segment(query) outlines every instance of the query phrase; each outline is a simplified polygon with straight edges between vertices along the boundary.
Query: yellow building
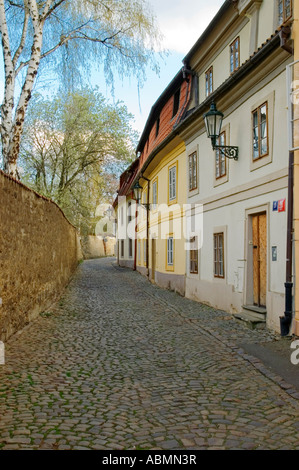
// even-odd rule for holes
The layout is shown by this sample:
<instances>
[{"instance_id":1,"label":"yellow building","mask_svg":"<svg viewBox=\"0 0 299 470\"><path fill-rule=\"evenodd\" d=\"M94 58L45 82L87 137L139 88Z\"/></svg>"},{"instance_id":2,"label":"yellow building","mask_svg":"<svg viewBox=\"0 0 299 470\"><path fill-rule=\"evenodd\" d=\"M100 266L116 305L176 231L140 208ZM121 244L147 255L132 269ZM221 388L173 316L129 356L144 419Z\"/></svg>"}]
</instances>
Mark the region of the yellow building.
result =
<instances>
[{"instance_id":1,"label":"yellow building","mask_svg":"<svg viewBox=\"0 0 299 470\"><path fill-rule=\"evenodd\" d=\"M186 194L185 161L185 145L181 143L168 152L167 148L155 157L150 166L144 169L142 181L144 182L143 203L147 200L148 189L150 189L150 211L142 210L138 222L138 231L137 270L149 276L150 280L165 288L169 288L185 295L185 259L184 236L184 206ZM147 237L147 223L149 230L149 237ZM149 254L147 267L147 249ZM149 218L147 222L147 214Z\"/></svg>"},{"instance_id":2,"label":"yellow building","mask_svg":"<svg viewBox=\"0 0 299 470\"><path fill-rule=\"evenodd\" d=\"M186 258L184 232L185 221L184 216L184 205L186 201L186 167L185 146L181 139L176 135L175 127L181 117L190 98L191 86L191 77L189 71L182 68L157 101L152 109L137 149L140 161L139 172L135 180L142 188L138 219L137 240L137 270L162 287L174 290L184 296L185 290L185 272Z\"/></svg>"}]
</instances>

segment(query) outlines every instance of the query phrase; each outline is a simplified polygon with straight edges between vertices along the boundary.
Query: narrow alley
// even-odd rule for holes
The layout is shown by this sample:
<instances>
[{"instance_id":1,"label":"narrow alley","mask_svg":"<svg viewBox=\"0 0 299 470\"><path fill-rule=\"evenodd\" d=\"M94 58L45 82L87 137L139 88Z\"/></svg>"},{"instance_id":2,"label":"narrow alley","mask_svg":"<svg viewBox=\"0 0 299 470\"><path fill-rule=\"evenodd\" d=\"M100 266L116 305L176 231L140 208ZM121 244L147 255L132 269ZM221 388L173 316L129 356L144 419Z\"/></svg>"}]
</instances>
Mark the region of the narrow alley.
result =
<instances>
[{"instance_id":1,"label":"narrow alley","mask_svg":"<svg viewBox=\"0 0 299 470\"><path fill-rule=\"evenodd\" d=\"M299 402L294 391L290 390L257 359L253 359L240 348L240 343L261 343L273 340L273 334L266 330L252 331L237 322L229 315L154 286L138 273L116 266L113 258L83 262L79 268L60 302L31 323L20 333L11 338L5 345L5 365L0 367L0 449L94 449L98 450L139 449L175 450L236 449L282 449L299 450Z\"/></svg>"}]
</instances>

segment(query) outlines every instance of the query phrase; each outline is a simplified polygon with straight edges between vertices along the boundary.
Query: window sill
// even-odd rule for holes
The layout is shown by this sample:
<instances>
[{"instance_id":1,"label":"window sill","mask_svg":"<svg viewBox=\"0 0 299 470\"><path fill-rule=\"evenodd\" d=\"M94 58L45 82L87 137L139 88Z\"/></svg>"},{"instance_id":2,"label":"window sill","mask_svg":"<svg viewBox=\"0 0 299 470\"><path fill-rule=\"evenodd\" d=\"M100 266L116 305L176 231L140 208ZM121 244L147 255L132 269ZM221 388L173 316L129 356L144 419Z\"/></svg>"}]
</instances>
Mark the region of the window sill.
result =
<instances>
[{"instance_id":1,"label":"window sill","mask_svg":"<svg viewBox=\"0 0 299 470\"><path fill-rule=\"evenodd\" d=\"M272 155L267 155L269 156L260 157L259 159L253 160L251 156L250 171L254 171L267 165L271 163L272 163Z\"/></svg>"}]
</instances>

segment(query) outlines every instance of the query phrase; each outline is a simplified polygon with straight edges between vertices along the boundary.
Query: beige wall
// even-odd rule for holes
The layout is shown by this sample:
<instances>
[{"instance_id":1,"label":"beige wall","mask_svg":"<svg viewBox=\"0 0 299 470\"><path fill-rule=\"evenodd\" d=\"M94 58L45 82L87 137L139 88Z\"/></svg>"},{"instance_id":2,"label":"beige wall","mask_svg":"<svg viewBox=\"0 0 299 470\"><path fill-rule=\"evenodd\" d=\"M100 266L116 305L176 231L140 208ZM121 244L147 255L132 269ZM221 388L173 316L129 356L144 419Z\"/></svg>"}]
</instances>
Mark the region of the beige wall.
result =
<instances>
[{"instance_id":1,"label":"beige wall","mask_svg":"<svg viewBox=\"0 0 299 470\"><path fill-rule=\"evenodd\" d=\"M101 237L89 235L81 238L81 242L83 253L84 259L92 259L115 255L115 245L116 239L111 237L107 237L105 244Z\"/></svg>"},{"instance_id":2,"label":"beige wall","mask_svg":"<svg viewBox=\"0 0 299 470\"><path fill-rule=\"evenodd\" d=\"M59 296L75 270L80 256L80 245L76 230L67 220L56 204L38 195L24 186L0 172L0 303L0 339L4 341L10 336L22 328L41 312L46 310Z\"/></svg>"}]
</instances>

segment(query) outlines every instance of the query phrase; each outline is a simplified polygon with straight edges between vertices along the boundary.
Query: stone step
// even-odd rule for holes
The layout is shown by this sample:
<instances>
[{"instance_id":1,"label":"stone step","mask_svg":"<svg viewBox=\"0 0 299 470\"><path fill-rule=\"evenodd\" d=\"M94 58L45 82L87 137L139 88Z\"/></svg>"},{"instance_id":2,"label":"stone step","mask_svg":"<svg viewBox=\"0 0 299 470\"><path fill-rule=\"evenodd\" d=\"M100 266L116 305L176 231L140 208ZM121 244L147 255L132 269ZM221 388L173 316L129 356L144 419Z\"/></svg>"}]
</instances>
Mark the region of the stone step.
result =
<instances>
[{"instance_id":1,"label":"stone step","mask_svg":"<svg viewBox=\"0 0 299 470\"><path fill-rule=\"evenodd\" d=\"M266 319L267 311L265 307L260 307L253 305L243 305L243 311L249 312L253 314L255 314L262 315Z\"/></svg>"},{"instance_id":2,"label":"stone step","mask_svg":"<svg viewBox=\"0 0 299 470\"><path fill-rule=\"evenodd\" d=\"M253 311L245 310L244 311L240 313L234 314L234 316L236 320L241 322L247 327L250 329L264 329L266 326L266 318L264 314L260 314Z\"/></svg>"}]
</instances>

